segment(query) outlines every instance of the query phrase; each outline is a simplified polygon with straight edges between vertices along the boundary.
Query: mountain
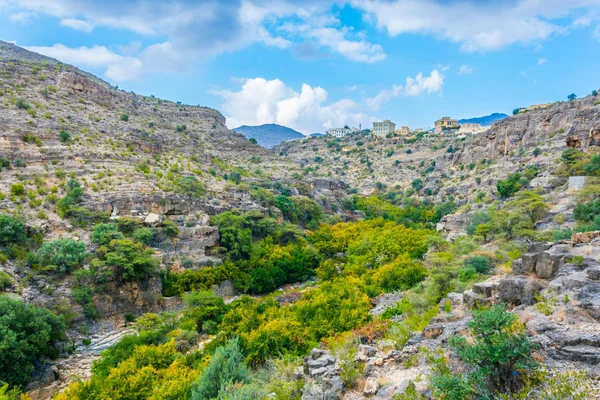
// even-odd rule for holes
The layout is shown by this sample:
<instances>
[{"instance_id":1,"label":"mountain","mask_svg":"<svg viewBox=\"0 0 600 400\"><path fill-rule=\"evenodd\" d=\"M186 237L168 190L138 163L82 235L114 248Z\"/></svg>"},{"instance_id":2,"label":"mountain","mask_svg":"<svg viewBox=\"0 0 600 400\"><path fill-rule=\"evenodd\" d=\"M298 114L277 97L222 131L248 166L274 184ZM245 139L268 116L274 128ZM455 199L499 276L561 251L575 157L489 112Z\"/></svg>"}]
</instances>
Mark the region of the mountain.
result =
<instances>
[{"instance_id":1,"label":"mountain","mask_svg":"<svg viewBox=\"0 0 600 400\"><path fill-rule=\"evenodd\" d=\"M246 136L248 139L253 138L257 140L258 144L266 148L271 148L278 144L291 140L305 138L306 136L296 130L283 126L275 124L265 124L258 126L250 126L244 125L234 129L233 130Z\"/></svg>"},{"instance_id":2,"label":"mountain","mask_svg":"<svg viewBox=\"0 0 600 400\"><path fill-rule=\"evenodd\" d=\"M478 123L484 126L488 126L498 121L508 117L508 115L503 113L493 113L486 116L464 119L458 121L459 124L468 123Z\"/></svg>"}]
</instances>

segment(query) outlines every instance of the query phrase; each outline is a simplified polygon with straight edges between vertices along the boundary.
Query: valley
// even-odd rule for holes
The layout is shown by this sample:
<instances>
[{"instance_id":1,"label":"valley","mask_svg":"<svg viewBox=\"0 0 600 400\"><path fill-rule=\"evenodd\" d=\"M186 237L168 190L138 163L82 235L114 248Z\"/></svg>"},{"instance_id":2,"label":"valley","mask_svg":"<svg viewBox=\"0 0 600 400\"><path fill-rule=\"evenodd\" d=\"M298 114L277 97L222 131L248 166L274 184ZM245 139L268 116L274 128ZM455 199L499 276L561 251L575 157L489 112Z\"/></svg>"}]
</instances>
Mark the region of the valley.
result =
<instances>
[{"instance_id":1,"label":"valley","mask_svg":"<svg viewBox=\"0 0 600 400\"><path fill-rule=\"evenodd\" d=\"M0 350L0 399L229 399L349 399L600 399L600 99L594 89L589 96L526 109L496 121L485 132L473 135L418 133L380 137L360 132L337 138L321 135L266 145L227 128L220 111L123 91L80 69L0 41Z\"/></svg>"}]
</instances>

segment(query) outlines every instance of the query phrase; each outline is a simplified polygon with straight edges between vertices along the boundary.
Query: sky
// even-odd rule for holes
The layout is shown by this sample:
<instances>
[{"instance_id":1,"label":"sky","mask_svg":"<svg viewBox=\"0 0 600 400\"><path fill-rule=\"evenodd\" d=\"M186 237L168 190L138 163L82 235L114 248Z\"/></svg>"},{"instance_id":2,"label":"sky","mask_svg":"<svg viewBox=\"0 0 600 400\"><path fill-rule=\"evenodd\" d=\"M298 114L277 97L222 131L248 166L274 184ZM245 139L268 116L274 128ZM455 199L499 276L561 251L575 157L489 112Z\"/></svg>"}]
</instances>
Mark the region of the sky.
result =
<instances>
[{"instance_id":1,"label":"sky","mask_svg":"<svg viewBox=\"0 0 600 400\"><path fill-rule=\"evenodd\" d=\"M219 109L226 117L228 127L277 123L308 134L346 125L369 127L374 120L390 119L399 126L429 128L438 117L470 118L497 112L511 113L517 107L566 99L571 92L581 97L600 87L600 0L338 0L129 0L0 0L0 38L86 70L127 91Z\"/></svg>"}]
</instances>

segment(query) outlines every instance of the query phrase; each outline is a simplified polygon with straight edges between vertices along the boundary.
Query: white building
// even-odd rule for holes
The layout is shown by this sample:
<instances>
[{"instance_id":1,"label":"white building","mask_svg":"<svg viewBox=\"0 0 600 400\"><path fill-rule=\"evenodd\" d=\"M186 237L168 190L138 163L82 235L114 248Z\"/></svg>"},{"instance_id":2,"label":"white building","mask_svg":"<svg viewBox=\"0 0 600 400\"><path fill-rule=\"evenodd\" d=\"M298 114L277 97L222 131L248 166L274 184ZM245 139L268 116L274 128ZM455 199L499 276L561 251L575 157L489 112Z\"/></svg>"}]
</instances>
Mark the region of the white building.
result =
<instances>
[{"instance_id":1,"label":"white building","mask_svg":"<svg viewBox=\"0 0 600 400\"><path fill-rule=\"evenodd\" d=\"M327 135L330 136L337 138L341 138L346 136L347 135L357 133L359 132L359 129L355 128L351 128L346 127L342 128L331 128L326 131Z\"/></svg>"},{"instance_id":2,"label":"white building","mask_svg":"<svg viewBox=\"0 0 600 400\"><path fill-rule=\"evenodd\" d=\"M378 136L385 136L390 133L395 133L395 129L396 127L395 123L394 123L389 120L385 120L381 122L373 122L373 125L372 134Z\"/></svg>"}]
</instances>

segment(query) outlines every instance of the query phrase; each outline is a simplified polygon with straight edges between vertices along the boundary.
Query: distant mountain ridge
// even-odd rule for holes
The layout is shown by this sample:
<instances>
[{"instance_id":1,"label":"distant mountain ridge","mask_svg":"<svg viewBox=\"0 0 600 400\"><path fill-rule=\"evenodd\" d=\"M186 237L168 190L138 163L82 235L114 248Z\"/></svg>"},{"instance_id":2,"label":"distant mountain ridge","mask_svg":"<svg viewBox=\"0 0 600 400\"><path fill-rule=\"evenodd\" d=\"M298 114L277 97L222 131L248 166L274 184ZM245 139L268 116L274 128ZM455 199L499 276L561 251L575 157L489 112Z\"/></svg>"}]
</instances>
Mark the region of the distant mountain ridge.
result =
<instances>
[{"instance_id":1,"label":"distant mountain ridge","mask_svg":"<svg viewBox=\"0 0 600 400\"><path fill-rule=\"evenodd\" d=\"M276 124L263 124L265 125L251 126L244 125L233 129L235 131L244 135L249 139L252 138L256 139L257 143L266 148L269 149L280 143L290 140L305 138L306 136L296 130Z\"/></svg>"},{"instance_id":2,"label":"distant mountain ridge","mask_svg":"<svg viewBox=\"0 0 600 400\"><path fill-rule=\"evenodd\" d=\"M486 116L464 119L458 121L459 124L468 123L477 123L483 126L488 126L498 121L508 117L508 115L503 113L493 113Z\"/></svg>"}]
</instances>

